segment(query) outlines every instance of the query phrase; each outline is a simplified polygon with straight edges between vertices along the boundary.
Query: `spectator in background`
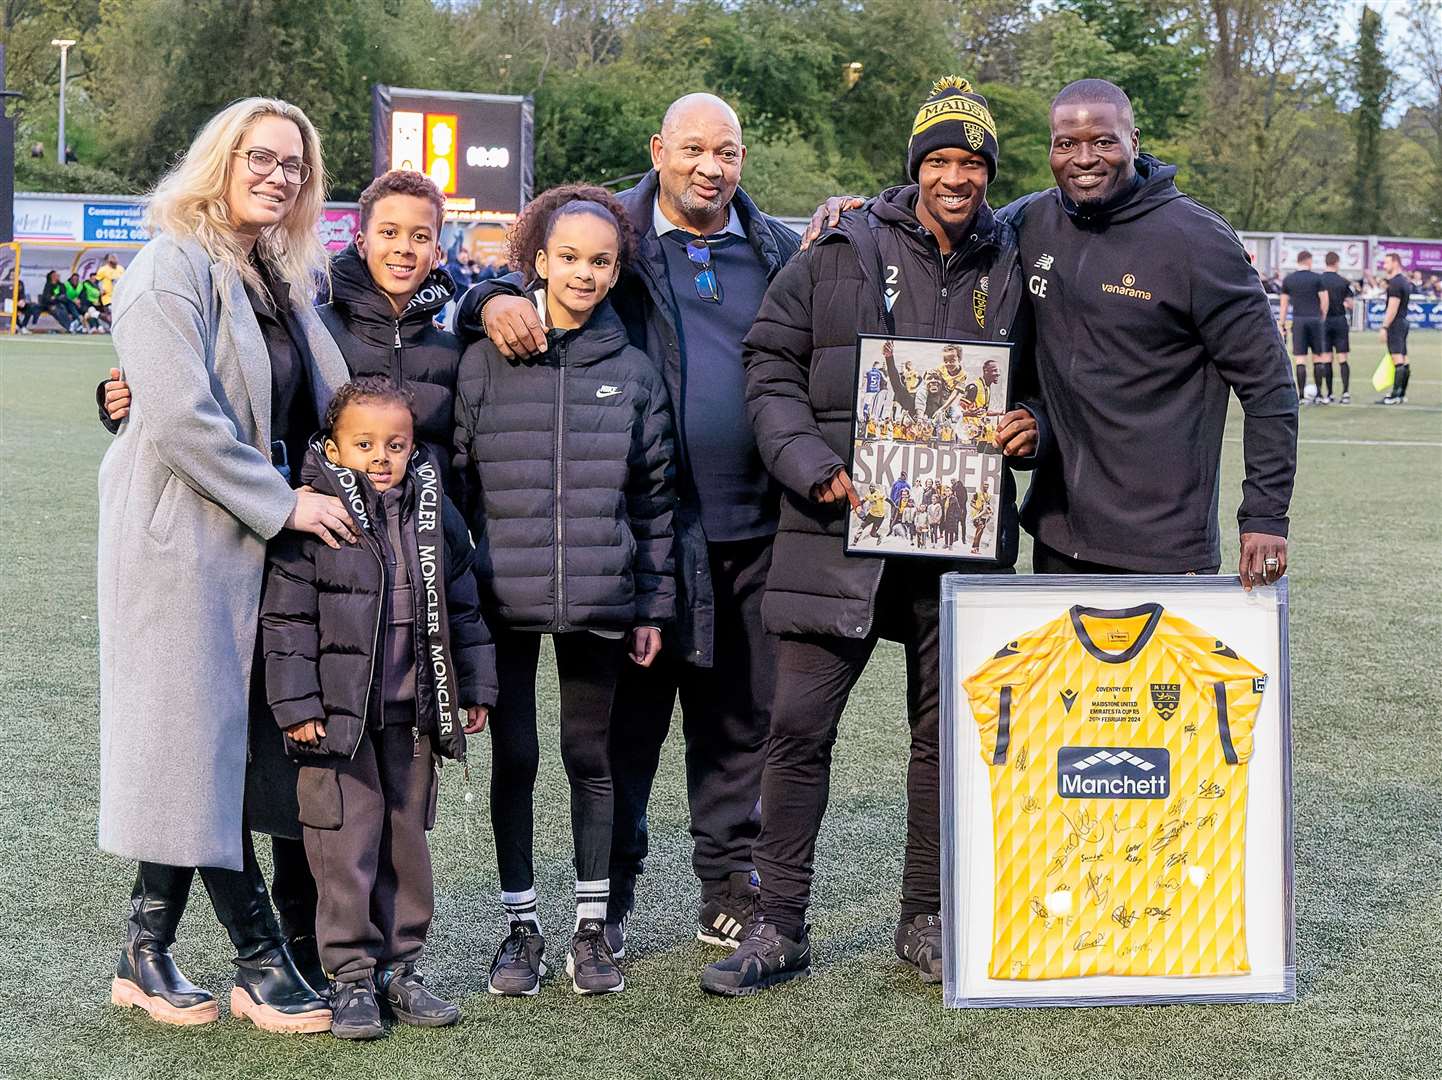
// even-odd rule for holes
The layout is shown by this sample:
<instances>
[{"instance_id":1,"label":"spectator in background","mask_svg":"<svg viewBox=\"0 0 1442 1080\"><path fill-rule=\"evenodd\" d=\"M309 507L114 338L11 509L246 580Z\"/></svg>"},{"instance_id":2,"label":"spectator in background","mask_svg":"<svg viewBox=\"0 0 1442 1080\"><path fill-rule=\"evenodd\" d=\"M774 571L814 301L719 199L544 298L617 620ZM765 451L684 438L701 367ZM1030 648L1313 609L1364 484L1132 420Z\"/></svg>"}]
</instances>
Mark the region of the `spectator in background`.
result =
<instances>
[{"instance_id":1,"label":"spectator in background","mask_svg":"<svg viewBox=\"0 0 1442 1080\"><path fill-rule=\"evenodd\" d=\"M59 272L53 270L47 273L40 300L40 313L50 313L67 333L75 333L80 329L81 321L80 313L69 297L65 283L61 281Z\"/></svg>"},{"instance_id":2,"label":"spectator in background","mask_svg":"<svg viewBox=\"0 0 1442 1080\"><path fill-rule=\"evenodd\" d=\"M65 164L78 163L78 157L73 148L68 143L65 147Z\"/></svg>"},{"instance_id":3,"label":"spectator in background","mask_svg":"<svg viewBox=\"0 0 1442 1080\"><path fill-rule=\"evenodd\" d=\"M27 334L31 332L28 327L39 319L41 312L39 305L28 296L23 281L18 281L16 285L17 293L15 300L16 310L15 314L18 331L23 334Z\"/></svg>"},{"instance_id":4,"label":"spectator in background","mask_svg":"<svg viewBox=\"0 0 1442 1080\"><path fill-rule=\"evenodd\" d=\"M478 284L501 275L501 271L497 263L497 258L491 254L487 254L476 260L473 264L473 275L474 283Z\"/></svg>"},{"instance_id":5,"label":"spectator in background","mask_svg":"<svg viewBox=\"0 0 1442 1080\"><path fill-rule=\"evenodd\" d=\"M102 304L107 310L112 302L114 286L126 269L120 265L116 254L111 253L106 256L104 263L97 270L94 275L100 283Z\"/></svg>"},{"instance_id":6,"label":"spectator in background","mask_svg":"<svg viewBox=\"0 0 1442 1080\"><path fill-rule=\"evenodd\" d=\"M463 246L457 250L457 285L463 290L475 283L477 266L467 249Z\"/></svg>"},{"instance_id":7,"label":"spectator in background","mask_svg":"<svg viewBox=\"0 0 1442 1080\"><path fill-rule=\"evenodd\" d=\"M109 306L103 302L100 283L93 272L80 283L82 302L80 306L90 326L92 333L107 333L110 321Z\"/></svg>"},{"instance_id":8,"label":"spectator in background","mask_svg":"<svg viewBox=\"0 0 1442 1080\"><path fill-rule=\"evenodd\" d=\"M30 155L32 159L43 159L45 153L43 143L37 141L31 146Z\"/></svg>"}]
</instances>

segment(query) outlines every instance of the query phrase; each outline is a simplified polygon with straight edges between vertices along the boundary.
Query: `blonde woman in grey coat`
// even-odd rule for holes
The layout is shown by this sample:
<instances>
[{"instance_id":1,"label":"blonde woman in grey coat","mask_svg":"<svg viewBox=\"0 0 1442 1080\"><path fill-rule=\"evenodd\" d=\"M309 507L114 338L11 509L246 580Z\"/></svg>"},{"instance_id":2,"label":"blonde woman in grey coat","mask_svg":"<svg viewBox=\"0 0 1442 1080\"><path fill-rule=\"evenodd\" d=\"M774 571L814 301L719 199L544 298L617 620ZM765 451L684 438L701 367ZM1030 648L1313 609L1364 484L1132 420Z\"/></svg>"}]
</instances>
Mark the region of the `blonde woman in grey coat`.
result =
<instances>
[{"instance_id":1,"label":"blonde woman in grey coat","mask_svg":"<svg viewBox=\"0 0 1442 1080\"><path fill-rule=\"evenodd\" d=\"M250 688L266 542L283 528L311 532L333 545L353 541L339 500L293 488L277 466L276 428L294 416L323 414L333 391L348 378L346 365L310 304L326 255L315 231L326 184L319 139L302 111L279 100L253 98L236 102L212 118L153 194L147 211L152 237L116 287L113 342L135 396L131 408L100 468L99 618L101 686L100 846L141 864L112 1000L173 1024L203 1024L219 1017L216 1000L181 974L169 951L197 869L237 952L231 1011L267 1030L300 1032L328 1030L330 1009L299 973L278 926L254 854L244 808Z\"/></svg>"}]
</instances>

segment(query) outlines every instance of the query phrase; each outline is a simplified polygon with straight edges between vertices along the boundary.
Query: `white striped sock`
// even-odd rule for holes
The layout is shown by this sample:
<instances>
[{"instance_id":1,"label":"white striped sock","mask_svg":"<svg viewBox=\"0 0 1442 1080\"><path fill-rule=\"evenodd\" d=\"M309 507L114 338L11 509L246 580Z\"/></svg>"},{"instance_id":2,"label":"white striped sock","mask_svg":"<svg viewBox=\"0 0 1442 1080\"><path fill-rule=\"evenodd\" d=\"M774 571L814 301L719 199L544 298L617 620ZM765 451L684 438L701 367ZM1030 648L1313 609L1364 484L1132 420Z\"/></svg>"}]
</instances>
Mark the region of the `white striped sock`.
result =
<instances>
[{"instance_id":1,"label":"white striped sock","mask_svg":"<svg viewBox=\"0 0 1442 1080\"><path fill-rule=\"evenodd\" d=\"M609 894L609 878L592 881L576 881L576 928L578 929L583 920L591 919L605 921Z\"/></svg>"},{"instance_id":2,"label":"white striped sock","mask_svg":"<svg viewBox=\"0 0 1442 1080\"><path fill-rule=\"evenodd\" d=\"M534 887L520 892L501 892L501 900L504 906L509 926L513 927L519 923L528 923L534 927L538 934L541 929L537 906L537 895Z\"/></svg>"}]
</instances>

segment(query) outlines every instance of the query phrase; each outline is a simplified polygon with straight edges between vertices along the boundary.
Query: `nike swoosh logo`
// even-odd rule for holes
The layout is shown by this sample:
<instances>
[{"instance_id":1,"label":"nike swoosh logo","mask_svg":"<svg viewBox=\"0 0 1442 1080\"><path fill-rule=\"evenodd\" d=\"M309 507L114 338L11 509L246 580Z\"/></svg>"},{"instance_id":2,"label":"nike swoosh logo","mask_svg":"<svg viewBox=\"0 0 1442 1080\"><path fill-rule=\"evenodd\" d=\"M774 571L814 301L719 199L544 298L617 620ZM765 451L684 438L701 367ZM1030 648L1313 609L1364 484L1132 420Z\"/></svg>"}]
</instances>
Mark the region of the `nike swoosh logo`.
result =
<instances>
[{"instance_id":1,"label":"nike swoosh logo","mask_svg":"<svg viewBox=\"0 0 1442 1080\"><path fill-rule=\"evenodd\" d=\"M621 388L615 387L603 387L597 391L596 396L599 399L618 395L622 393Z\"/></svg>"}]
</instances>

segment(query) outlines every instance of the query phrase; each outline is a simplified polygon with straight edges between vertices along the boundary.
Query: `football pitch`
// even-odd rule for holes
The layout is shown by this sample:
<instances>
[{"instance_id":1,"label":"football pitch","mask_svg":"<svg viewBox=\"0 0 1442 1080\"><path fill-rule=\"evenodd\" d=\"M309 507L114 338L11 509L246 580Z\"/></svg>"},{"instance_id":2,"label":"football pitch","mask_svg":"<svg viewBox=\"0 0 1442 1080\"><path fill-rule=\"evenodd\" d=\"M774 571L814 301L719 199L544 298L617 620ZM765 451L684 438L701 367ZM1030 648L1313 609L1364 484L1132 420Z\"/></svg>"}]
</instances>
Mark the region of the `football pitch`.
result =
<instances>
[{"instance_id":1,"label":"football pitch","mask_svg":"<svg viewBox=\"0 0 1442 1080\"><path fill-rule=\"evenodd\" d=\"M354 1046L323 1036L270 1036L228 1016L204 1029L164 1028L107 1001L134 868L97 850L96 470L108 438L96 422L93 388L114 360L108 338L0 338L0 648L0 795L7 866L0 873L0 1078L496 1077L922 1077L1040 1078L1434 1077L1442 1073L1442 682L1442 334L1414 332L1411 405L1375 408L1369 378L1381 347L1369 333L1353 377L1354 405L1304 408L1290 547L1298 999L1294 1006L1183 1006L1112 1009L944 1011L939 986L925 986L892 955L904 827L904 676L899 648L882 647L854 695L837 743L831 803L819 846L813 928L815 976L753 999L720 1001L699 991L698 969L719 954L693 940L698 891L691 874L678 730L668 743L650 814L654 848L628 939L624 994L578 999L563 974L550 976L533 1000L490 997L484 979L501 928L488 814L486 736L473 738L469 774L447 767L434 849L438 909L424 970L431 985L460 1002L465 1016L456 1029L393 1028L381 1042ZM572 914L568 794L557 751L554 674L542 663L542 773L537 796L537 873L553 968L558 966ZM189 977L227 999L231 950L198 884L174 953ZM1225 448L1221 501L1224 569L1234 565L1241 472L1241 414L1235 406Z\"/></svg>"}]
</instances>

